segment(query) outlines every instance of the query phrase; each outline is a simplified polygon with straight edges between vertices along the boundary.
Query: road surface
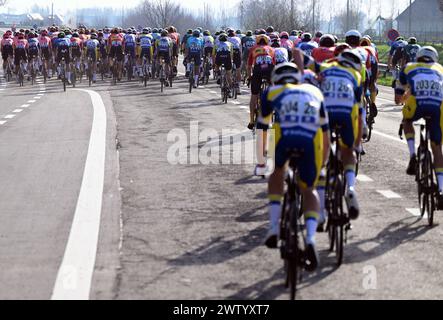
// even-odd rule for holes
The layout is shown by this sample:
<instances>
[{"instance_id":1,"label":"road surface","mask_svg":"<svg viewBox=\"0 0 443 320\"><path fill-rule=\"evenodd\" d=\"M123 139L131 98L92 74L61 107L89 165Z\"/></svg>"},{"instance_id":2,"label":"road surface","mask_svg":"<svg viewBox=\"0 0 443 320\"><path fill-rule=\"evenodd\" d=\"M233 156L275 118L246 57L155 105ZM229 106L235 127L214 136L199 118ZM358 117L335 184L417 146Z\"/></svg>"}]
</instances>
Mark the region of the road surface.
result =
<instances>
[{"instance_id":1,"label":"road surface","mask_svg":"<svg viewBox=\"0 0 443 320\"><path fill-rule=\"evenodd\" d=\"M64 93L60 82L55 80L33 86L28 83L22 89L14 83L0 84L0 182L1 218L0 233L0 299L56 299L61 298L104 299L288 299L288 293L283 286L284 273L278 251L267 250L263 245L267 224L267 181L252 177L254 165L250 160L236 163L217 161L217 153L208 153L208 147L217 146L228 137L244 137L245 144L237 143L237 149L252 142L247 132L249 94L246 86L238 100L223 105L215 81L188 94L187 80L181 75L162 95L158 81L150 82L147 89L137 82L122 82L115 86L100 81L91 88L81 83L76 87L94 92L69 89ZM357 189L362 213L350 232L343 265L335 268L335 257L327 252L327 234L317 235L322 267L315 274L305 274L298 299L443 299L443 274L440 267L443 229L437 223L443 220L437 212L435 228L429 228L426 221L417 217L418 204L414 179L405 175L408 157L407 147L397 136L402 109L392 104L392 88L380 88L380 110L372 140L365 148L368 154L363 158ZM172 149L179 136L187 140L181 156ZM212 156L215 163L203 164L206 155ZM193 132L199 132L201 141L192 136Z\"/></svg>"}]
</instances>

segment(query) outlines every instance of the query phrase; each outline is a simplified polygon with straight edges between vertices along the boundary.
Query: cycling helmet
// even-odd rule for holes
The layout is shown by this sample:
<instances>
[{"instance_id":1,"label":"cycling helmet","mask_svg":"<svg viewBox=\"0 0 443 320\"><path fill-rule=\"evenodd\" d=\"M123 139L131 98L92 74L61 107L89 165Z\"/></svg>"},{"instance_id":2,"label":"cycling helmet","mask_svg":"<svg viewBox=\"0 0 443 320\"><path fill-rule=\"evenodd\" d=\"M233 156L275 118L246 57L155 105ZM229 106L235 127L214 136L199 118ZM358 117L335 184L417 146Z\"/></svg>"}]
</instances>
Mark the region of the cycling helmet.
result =
<instances>
[{"instance_id":1,"label":"cycling helmet","mask_svg":"<svg viewBox=\"0 0 443 320\"><path fill-rule=\"evenodd\" d=\"M203 33L204 36L210 36L211 34L209 30L205 30Z\"/></svg>"},{"instance_id":2,"label":"cycling helmet","mask_svg":"<svg viewBox=\"0 0 443 320\"><path fill-rule=\"evenodd\" d=\"M336 44L337 44L339 40L337 36L333 35L335 45Z\"/></svg>"},{"instance_id":3,"label":"cycling helmet","mask_svg":"<svg viewBox=\"0 0 443 320\"><path fill-rule=\"evenodd\" d=\"M418 51L417 56L417 60L426 62L427 63L431 63L431 62L435 63L438 62L439 58L439 56L438 52L434 47L430 46L424 46Z\"/></svg>"},{"instance_id":4,"label":"cycling helmet","mask_svg":"<svg viewBox=\"0 0 443 320\"><path fill-rule=\"evenodd\" d=\"M97 33L91 33L91 39L97 39Z\"/></svg>"},{"instance_id":5,"label":"cycling helmet","mask_svg":"<svg viewBox=\"0 0 443 320\"><path fill-rule=\"evenodd\" d=\"M227 39L227 35L225 34L221 34L219 37L219 41L224 42L225 42L229 39Z\"/></svg>"},{"instance_id":6,"label":"cycling helmet","mask_svg":"<svg viewBox=\"0 0 443 320\"><path fill-rule=\"evenodd\" d=\"M306 42L309 41L313 40L312 39L312 35L309 33L304 33L302 36L302 40Z\"/></svg>"},{"instance_id":7,"label":"cycling helmet","mask_svg":"<svg viewBox=\"0 0 443 320\"><path fill-rule=\"evenodd\" d=\"M218 31L216 31L214 35L216 36L216 37L220 35L220 32Z\"/></svg>"},{"instance_id":8,"label":"cycling helmet","mask_svg":"<svg viewBox=\"0 0 443 320\"><path fill-rule=\"evenodd\" d=\"M161 32L161 36L164 37L168 36L168 34L169 34L167 30L164 30Z\"/></svg>"},{"instance_id":9,"label":"cycling helmet","mask_svg":"<svg viewBox=\"0 0 443 320\"><path fill-rule=\"evenodd\" d=\"M345 42L354 47L356 47L360 45L361 37L361 33L357 30L351 30L346 33L345 38L346 38Z\"/></svg>"},{"instance_id":10,"label":"cycling helmet","mask_svg":"<svg viewBox=\"0 0 443 320\"><path fill-rule=\"evenodd\" d=\"M259 45L269 45L269 42L270 40L268 36L260 34L256 38L256 43Z\"/></svg>"},{"instance_id":11,"label":"cycling helmet","mask_svg":"<svg viewBox=\"0 0 443 320\"><path fill-rule=\"evenodd\" d=\"M353 50L345 50L338 56L338 60L340 64L351 67L360 72L362 68L362 64L360 55Z\"/></svg>"},{"instance_id":12,"label":"cycling helmet","mask_svg":"<svg viewBox=\"0 0 443 320\"><path fill-rule=\"evenodd\" d=\"M79 34L75 32L72 34L73 39L74 38L79 38Z\"/></svg>"},{"instance_id":13,"label":"cycling helmet","mask_svg":"<svg viewBox=\"0 0 443 320\"><path fill-rule=\"evenodd\" d=\"M281 42L279 37L274 37L271 41L271 47L273 47L277 48L281 46Z\"/></svg>"},{"instance_id":14,"label":"cycling helmet","mask_svg":"<svg viewBox=\"0 0 443 320\"><path fill-rule=\"evenodd\" d=\"M360 39L362 38L361 33L357 30L352 30L348 31L345 35L346 38L351 37L356 37Z\"/></svg>"},{"instance_id":15,"label":"cycling helmet","mask_svg":"<svg viewBox=\"0 0 443 320\"><path fill-rule=\"evenodd\" d=\"M323 35L324 34L320 31L318 31L317 33L316 31L315 37L317 38L321 38Z\"/></svg>"},{"instance_id":16,"label":"cycling helmet","mask_svg":"<svg viewBox=\"0 0 443 320\"><path fill-rule=\"evenodd\" d=\"M320 43L319 43L321 47L325 47L329 48L334 47L335 43L335 40L333 36L329 34L324 34L326 35L321 36L320 41Z\"/></svg>"},{"instance_id":17,"label":"cycling helmet","mask_svg":"<svg viewBox=\"0 0 443 320\"><path fill-rule=\"evenodd\" d=\"M237 32L236 33L237 35L241 35L242 33L243 32L239 29L235 31Z\"/></svg>"},{"instance_id":18,"label":"cycling helmet","mask_svg":"<svg viewBox=\"0 0 443 320\"><path fill-rule=\"evenodd\" d=\"M400 41L404 41L404 37L402 36L400 36L396 38L395 41L395 42Z\"/></svg>"},{"instance_id":19,"label":"cycling helmet","mask_svg":"<svg viewBox=\"0 0 443 320\"><path fill-rule=\"evenodd\" d=\"M297 30L292 30L290 33L291 36L297 36L298 34Z\"/></svg>"},{"instance_id":20,"label":"cycling helmet","mask_svg":"<svg viewBox=\"0 0 443 320\"><path fill-rule=\"evenodd\" d=\"M249 29L246 33L246 36L251 37L253 34L254 33L250 30Z\"/></svg>"},{"instance_id":21,"label":"cycling helmet","mask_svg":"<svg viewBox=\"0 0 443 320\"><path fill-rule=\"evenodd\" d=\"M417 39L414 37L410 37L408 40L408 44L417 44Z\"/></svg>"},{"instance_id":22,"label":"cycling helmet","mask_svg":"<svg viewBox=\"0 0 443 320\"><path fill-rule=\"evenodd\" d=\"M370 47L371 45L371 41L368 39L364 37L363 37L360 42L360 46L365 47Z\"/></svg>"},{"instance_id":23,"label":"cycling helmet","mask_svg":"<svg viewBox=\"0 0 443 320\"><path fill-rule=\"evenodd\" d=\"M195 29L192 34L192 36L197 37L201 36L200 35L200 31L197 29Z\"/></svg>"},{"instance_id":24,"label":"cycling helmet","mask_svg":"<svg viewBox=\"0 0 443 320\"><path fill-rule=\"evenodd\" d=\"M266 28L266 32L269 33L273 33L274 31L274 27L273 26L269 26Z\"/></svg>"},{"instance_id":25,"label":"cycling helmet","mask_svg":"<svg viewBox=\"0 0 443 320\"><path fill-rule=\"evenodd\" d=\"M102 38L104 36L103 32L98 32L97 36L99 37L97 38Z\"/></svg>"},{"instance_id":26,"label":"cycling helmet","mask_svg":"<svg viewBox=\"0 0 443 320\"><path fill-rule=\"evenodd\" d=\"M281 32L279 36L281 39L289 39L289 35L288 33L284 31L285 32Z\"/></svg>"},{"instance_id":27,"label":"cycling helmet","mask_svg":"<svg viewBox=\"0 0 443 320\"><path fill-rule=\"evenodd\" d=\"M236 35L234 31L235 30L230 29L228 32L228 36L231 37L235 37Z\"/></svg>"},{"instance_id":28,"label":"cycling helmet","mask_svg":"<svg viewBox=\"0 0 443 320\"><path fill-rule=\"evenodd\" d=\"M148 34L149 32L150 31L146 28L145 27L142 31L143 34Z\"/></svg>"},{"instance_id":29,"label":"cycling helmet","mask_svg":"<svg viewBox=\"0 0 443 320\"><path fill-rule=\"evenodd\" d=\"M60 32L58 35L58 38L65 38L65 33L64 32Z\"/></svg>"},{"instance_id":30,"label":"cycling helmet","mask_svg":"<svg viewBox=\"0 0 443 320\"><path fill-rule=\"evenodd\" d=\"M258 35L266 35L266 31L263 29L259 29L258 31Z\"/></svg>"},{"instance_id":31,"label":"cycling helmet","mask_svg":"<svg viewBox=\"0 0 443 320\"><path fill-rule=\"evenodd\" d=\"M301 82L302 78L302 73L294 63L285 62L275 67L272 73L271 78L272 82L277 85L280 84L296 84Z\"/></svg>"},{"instance_id":32,"label":"cycling helmet","mask_svg":"<svg viewBox=\"0 0 443 320\"><path fill-rule=\"evenodd\" d=\"M42 36L47 36L48 32L47 30L42 30L41 33Z\"/></svg>"},{"instance_id":33,"label":"cycling helmet","mask_svg":"<svg viewBox=\"0 0 443 320\"><path fill-rule=\"evenodd\" d=\"M156 28L155 27L152 31L152 33L158 33L158 29Z\"/></svg>"}]
</instances>

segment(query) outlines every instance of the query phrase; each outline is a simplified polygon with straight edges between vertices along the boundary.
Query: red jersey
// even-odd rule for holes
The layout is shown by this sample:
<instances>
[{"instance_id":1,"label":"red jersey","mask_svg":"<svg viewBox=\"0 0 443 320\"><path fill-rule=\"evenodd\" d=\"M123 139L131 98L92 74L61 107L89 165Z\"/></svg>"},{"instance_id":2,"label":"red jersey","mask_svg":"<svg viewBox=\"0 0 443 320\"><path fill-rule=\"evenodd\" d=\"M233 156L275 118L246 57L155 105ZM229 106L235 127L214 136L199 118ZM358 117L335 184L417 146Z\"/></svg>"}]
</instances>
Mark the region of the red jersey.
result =
<instances>
[{"instance_id":1,"label":"red jersey","mask_svg":"<svg viewBox=\"0 0 443 320\"><path fill-rule=\"evenodd\" d=\"M274 65L276 64L275 59L275 53L274 48L268 46L256 45L249 50L248 65L249 66L251 67L257 65Z\"/></svg>"},{"instance_id":2,"label":"red jersey","mask_svg":"<svg viewBox=\"0 0 443 320\"><path fill-rule=\"evenodd\" d=\"M73 36L70 40L71 44L70 45L71 48L75 50L82 49L83 45L83 43L81 39L79 38L74 38Z\"/></svg>"},{"instance_id":3,"label":"red jersey","mask_svg":"<svg viewBox=\"0 0 443 320\"><path fill-rule=\"evenodd\" d=\"M320 47L318 48L314 48L312 52L312 56L317 63L321 63L325 61L334 57L334 53L335 47L330 48L324 47Z\"/></svg>"},{"instance_id":4,"label":"red jersey","mask_svg":"<svg viewBox=\"0 0 443 320\"><path fill-rule=\"evenodd\" d=\"M51 39L47 36L39 36L38 39L40 47L41 48L46 48L50 47L51 41Z\"/></svg>"},{"instance_id":5,"label":"red jersey","mask_svg":"<svg viewBox=\"0 0 443 320\"><path fill-rule=\"evenodd\" d=\"M118 46L122 46L123 44L123 36L120 34L111 34L108 39L108 45L113 47Z\"/></svg>"}]
</instances>

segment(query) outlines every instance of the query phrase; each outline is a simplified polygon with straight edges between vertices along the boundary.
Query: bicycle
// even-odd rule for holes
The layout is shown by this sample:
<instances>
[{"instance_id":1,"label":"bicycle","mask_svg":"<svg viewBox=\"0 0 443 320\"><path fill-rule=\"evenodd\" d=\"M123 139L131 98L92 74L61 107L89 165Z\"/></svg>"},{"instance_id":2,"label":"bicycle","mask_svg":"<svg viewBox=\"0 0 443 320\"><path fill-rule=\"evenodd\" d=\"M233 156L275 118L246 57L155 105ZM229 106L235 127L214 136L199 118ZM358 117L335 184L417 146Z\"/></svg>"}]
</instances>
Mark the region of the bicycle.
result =
<instances>
[{"instance_id":1,"label":"bicycle","mask_svg":"<svg viewBox=\"0 0 443 320\"><path fill-rule=\"evenodd\" d=\"M12 62L10 57L9 56L7 60L6 71L6 75L5 77L7 82L10 82L12 80L13 70Z\"/></svg>"},{"instance_id":2,"label":"bicycle","mask_svg":"<svg viewBox=\"0 0 443 320\"><path fill-rule=\"evenodd\" d=\"M113 59L112 57L112 63L113 61L112 68L112 78L111 83L112 85L116 85L118 80L118 68L116 58L115 56Z\"/></svg>"},{"instance_id":3,"label":"bicycle","mask_svg":"<svg viewBox=\"0 0 443 320\"><path fill-rule=\"evenodd\" d=\"M232 87L231 89L233 93L233 96L232 94L233 99L237 99L237 94L238 94L237 90L237 86L239 86L239 84L237 80L237 76L236 72L237 70L235 62L233 65L232 74Z\"/></svg>"},{"instance_id":4,"label":"bicycle","mask_svg":"<svg viewBox=\"0 0 443 320\"><path fill-rule=\"evenodd\" d=\"M262 102L261 100L264 92L266 91L269 86L269 81L264 78L263 77L262 81L259 94L258 99L257 105L254 111L254 122L253 135L255 135L257 128L257 120L259 115L259 111L261 107ZM251 81L249 80L248 80L249 82Z\"/></svg>"},{"instance_id":5,"label":"bicycle","mask_svg":"<svg viewBox=\"0 0 443 320\"><path fill-rule=\"evenodd\" d=\"M195 79L194 78L194 63L192 60L190 63L189 61L189 65L190 71L188 80L189 82L189 93L191 93L193 88Z\"/></svg>"},{"instance_id":6,"label":"bicycle","mask_svg":"<svg viewBox=\"0 0 443 320\"><path fill-rule=\"evenodd\" d=\"M47 83L48 75L48 71L46 65L46 60L43 56L42 58L42 71L43 79L45 84Z\"/></svg>"},{"instance_id":7,"label":"bicycle","mask_svg":"<svg viewBox=\"0 0 443 320\"><path fill-rule=\"evenodd\" d=\"M23 59L20 63L18 67L18 72L17 74L19 86L22 87L24 86L24 70Z\"/></svg>"},{"instance_id":8,"label":"bicycle","mask_svg":"<svg viewBox=\"0 0 443 320\"><path fill-rule=\"evenodd\" d=\"M134 76L133 77L134 64L135 66L134 58L130 56L132 55L127 54L128 58L126 66L126 73L128 81L130 82Z\"/></svg>"},{"instance_id":9,"label":"bicycle","mask_svg":"<svg viewBox=\"0 0 443 320\"><path fill-rule=\"evenodd\" d=\"M88 57L87 60L88 70L87 68L87 73L89 88L92 84L93 80L93 65L94 63L92 58L90 57Z\"/></svg>"},{"instance_id":10,"label":"bicycle","mask_svg":"<svg viewBox=\"0 0 443 320\"><path fill-rule=\"evenodd\" d=\"M330 252L336 252L337 265L340 266L343 261L344 244L347 243L347 234L351 227L349 216L343 209L344 195L346 185L346 181L341 160L340 147L340 135L338 132L339 126L332 129L331 138L331 149L327 169L325 196L325 208L328 213L327 227L329 239L329 248Z\"/></svg>"},{"instance_id":11,"label":"bicycle","mask_svg":"<svg viewBox=\"0 0 443 320\"><path fill-rule=\"evenodd\" d=\"M206 56L205 58L203 72L203 78L202 83L205 85L207 85L209 81L210 76L212 67L211 66L211 62L210 57Z\"/></svg>"},{"instance_id":12,"label":"bicycle","mask_svg":"<svg viewBox=\"0 0 443 320\"><path fill-rule=\"evenodd\" d=\"M284 195L280 225L280 241L281 239L280 251L281 257L284 262L284 269L286 274L285 287L290 289L290 300L295 300L297 289L297 283L302 281L302 272L306 264L305 252L306 244L305 227L303 219L302 198L297 181L296 160L300 157L300 153L294 152L290 158L289 167L285 181L286 191Z\"/></svg>"},{"instance_id":13,"label":"bicycle","mask_svg":"<svg viewBox=\"0 0 443 320\"><path fill-rule=\"evenodd\" d=\"M160 58L159 74L159 78L161 85L161 92L163 93L166 80L165 67L165 60L162 58Z\"/></svg>"},{"instance_id":14,"label":"bicycle","mask_svg":"<svg viewBox=\"0 0 443 320\"><path fill-rule=\"evenodd\" d=\"M36 81L38 67L37 69L35 65L36 64L36 60L35 58L31 58L30 63L29 61L30 66L30 70L31 84L34 85Z\"/></svg>"},{"instance_id":15,"label":"bicycle","mask_svg":"<svg viewBox=\"0 0 443 320\"><path fill-rule=\"evenodd\" d=\"M221 77L220 81L221 91L222 102L226 104L227 104L229 95L229 86L227 78L226 70L224 65L223 64L220 68L220 73Z\"/></svg>"},{"instance_id":16,"label":"bicycle","mask_svg":"<svg viewBox=\"0 0 443 320\"><path fill-rule=\"evenodd\" d=\"M143 57L142 68L142 80L144 84L145 88L147 85L147 81L148 83L152 70L152 65L148 63L146 56Z\"/></svg>"},{"instance_id":17,"label":"bicycle","mask_svg":"<svg viewBox=\"0 0 443 320\"><path fill-rule=\"evenodd\" d=\"M417 160L416 178L419 206L422 219L426 213L427 215L428 223L431 228L434 224L434 214L437 209L438 186L436 182L436 178L434 175L434 166L432 154L430 150L430 117L425 117L425 124L420 124L420 143L417 152ZM403 139L403 125L401 125L399 131L400 139Z\"/></svg>"}]
</instances>

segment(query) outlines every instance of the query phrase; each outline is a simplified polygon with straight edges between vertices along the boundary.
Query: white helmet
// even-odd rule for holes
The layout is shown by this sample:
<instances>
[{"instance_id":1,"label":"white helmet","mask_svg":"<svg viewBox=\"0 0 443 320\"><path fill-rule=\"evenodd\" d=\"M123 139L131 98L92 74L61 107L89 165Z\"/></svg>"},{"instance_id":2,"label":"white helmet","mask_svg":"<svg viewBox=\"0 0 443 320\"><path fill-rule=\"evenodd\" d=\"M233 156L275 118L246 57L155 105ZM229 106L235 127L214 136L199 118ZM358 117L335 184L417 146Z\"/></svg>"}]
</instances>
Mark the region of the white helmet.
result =
<instances>
[{"instance_id":1,"label":"white helmet","mask_svg":"<svg viewBox=\"0 0 443 320\"><path fill-rule=\"evenodd\" d=\"M357 51L353 50L345 50L338 56L338 60L340 64L346 65L353 68L358 71L361 71L362 67L362 64L361 57Z\"/></svg>"},{"instance_id":2,"label":"white helmet","mask_svg":"<svg viewBox=\"0 0 443 320\"><path fill-rule=\"evenodd\" d=\"M357 30L349 30L345 35L346 39L348 37L358 37L360 40L362 37L361 33Z\"/></svg>"},{"instance_id":3,"label":"white helmet","mask_svg":"<svg viewBox=\"0 0 443 320\"><path fill-rule=\"evenodd\" d=\"M287 62L285 63L279 64L279 65L275 67L272 73L271 79L274 84L280 84L293 83L291 84L301 83L302 79L302 74L298 67L293 63Z\"/></svg>"},{"instance_id":4,"label":"white helmet","mask_svg":"<svg viewBox=\"0 0 443 320\"><path fill-rule=\"evenodd\" d=\"M430 46L424 46L418 51L417 55L417 59L424 58L423 60L424 60L427 62L438 62L439 58L439 55L437 51L434 47Z\"/></svg>"}]
</instances>

